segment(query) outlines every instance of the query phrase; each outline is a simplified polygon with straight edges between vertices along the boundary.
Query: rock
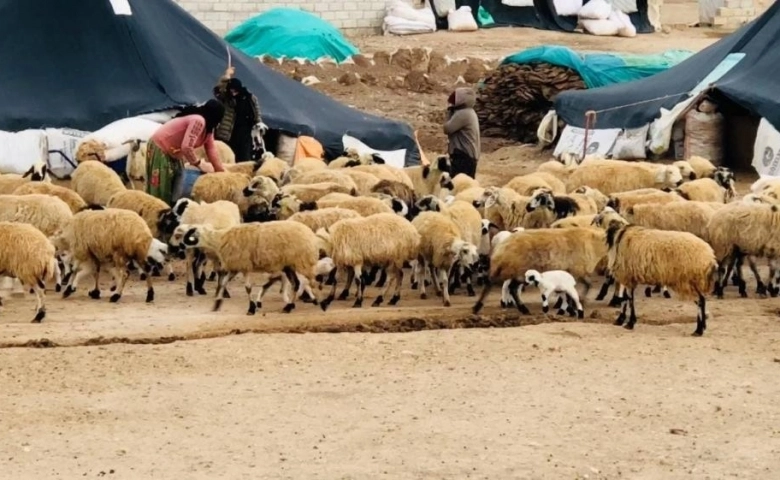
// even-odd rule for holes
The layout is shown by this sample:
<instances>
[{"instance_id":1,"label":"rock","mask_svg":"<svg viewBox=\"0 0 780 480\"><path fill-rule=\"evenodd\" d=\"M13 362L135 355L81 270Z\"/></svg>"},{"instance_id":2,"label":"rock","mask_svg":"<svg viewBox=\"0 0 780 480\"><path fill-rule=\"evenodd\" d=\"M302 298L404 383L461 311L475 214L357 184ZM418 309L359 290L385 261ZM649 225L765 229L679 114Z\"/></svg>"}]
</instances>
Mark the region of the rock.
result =
<instances>
[{"instance_id":1,"label":"rock","mask_svg":"<svg viewBox=\"0 0 780 480\"><path fill-rule=\"evenodd\" d=\"M363 68L367 68L373 65L369 58L362 54L358 54L351 57L356 66Z\"/></svg>"},{"instance_id":2,"label":"rock","mask_svg":"<svg viewBox=\"0 0 780 480\"><path fill-rule=\"evenodd\" d=\"M373 61L375 65L390 65L391 56L388 52L384 51L378 51L373 54Z\"/></svg>"},{"instance_id":3,"label":"rock","mask_svg":"<svg viewBox=\"0 0 780 480\"><path fill-rule=\"evenodd\" d=\"M377 85L378 81L378 79L373 75L369 73L364 74L360 76L360 80L363 84L374 86L372 85Z\"/></svg>"},{"instance_id":4,"label":"rock","mask_svg":"<svg viewBox=\"0 0 780 480\"><path fill-rule=\"evenodd\" d=\"M446 70L448 66L448 62L445 56L438 52L434 51L429 54L428 73L436 73L441 72Z\"/></svg>"},{"instance_id":5,"label":"rock","mask_svg":"<svg viewBox=\"0 0 780 480\"><path fill-rule=\"evenodd\" d=\"M419 93L432 93L441 87L427 75L420 72L410 72L404 77L403 84L407 90Z\"/></svg>"},{"instance_id":6,"label":"rock","mask_svg":"<svg viewBox=\"0 0 780 480\"><path fill-rule=\"evenodd\" d=\"M321 82L320 81L316 76L308 76L301 79L301 83L308 86L313 85L314 85Z\"/></svg>"},{"instance_id":7,"label":"rock","mask_svg":"<svg viewBox=\"0 0 780 480\"><path fill-rule=\"evenodd\" d=\"M428 72L428 68L430 59L427 49L418 47L411 50L411 64L408 69L412 71L416 71L425 73Z\"/></svg>"},{"instance_id":8,"label":"rock","mask_svg":"<svg viewBox=\"0 0 780 480\"><path fill-rule=\"evenodd\" d=\"M397 66L406 70L411 70L413 63L413 58L412 49L408 48L400 48L393 54L390 62L392 66L393 65Z\"/></svg>"},{"instance_id":9,"label":"rock","mask_svg":"<svg viewBox=\"0 0 780 480\"><path fill-rule=\"evenodd\" d=\"M356 84L360 82L360 77L357 73L353 72L346 72L337 79L338 83L345 86L351 86Z\"/></svg>"},{"instance_id":10,"label":"rock","mask_svg":"<svg viewBox=\"0 0 780 480\"><path fill-rule=\"evenodd\" d=\"M266 65L280 65L280 64L279 60L268 55L264 55L261 59L262 63Z\"/></svg>"},{"instance_id":11,"label":"rock","mask_svg":"<svg viewBox=\"0 0 780 480\"><path fill-rule=\"evenodd\" d=\"M476 84L485 76L486 72L484 65L469 65L466 71L463 75L464 82L471 84Z\"/></svg>"}]
</instances>

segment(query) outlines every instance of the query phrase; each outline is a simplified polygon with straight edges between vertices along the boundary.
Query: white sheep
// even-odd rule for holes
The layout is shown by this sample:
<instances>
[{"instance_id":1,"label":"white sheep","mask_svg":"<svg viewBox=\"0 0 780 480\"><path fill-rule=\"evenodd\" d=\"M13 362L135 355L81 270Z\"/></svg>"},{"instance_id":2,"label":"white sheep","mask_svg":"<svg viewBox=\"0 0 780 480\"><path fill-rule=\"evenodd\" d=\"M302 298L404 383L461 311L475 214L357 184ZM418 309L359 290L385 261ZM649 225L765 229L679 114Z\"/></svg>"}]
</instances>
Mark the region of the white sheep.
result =
<instances>
[{"instance_id":1,"label":"white sheep","mask_svg":"<svg viewBox=\"0 0 780 480\"><path fill-rule=\"evenodd\" d=\"M0 174L0 194L12 194L16 189L25 184L32 182L50 183L51 179L47 164L42 161L38 161L31 166L27 171L20 175L11 173L5 174Z\"/></svg>"},{"instance_id":2,"label":"white sheep","mask_svg":"<svg viewBox=\"0 0 780 480\"><path fill-rule=\"evenodd\" d=\"M32 289L36 296L36 314L32 322L39 323L46 317L45 294L45 281L52 276L58 276L59 269L55 256L55 247L44 234L34 227L30 225L20 223L0 222L0 272L6 275L17 278L25 288ZM0 306L2 306L2 298L0 298Z\"/></svg>"},{"instance_id":3,"label":"white sheep","mask_svg":"<svg viewBox=\"0 0 780 480\"><path fill-rule=\"evenodd\" d=\"M553 270L542 273L532 269L525 272L525 284L537 286L540 290L542 299L543 312L547 313L549 308L548 303L550 297L553 293L557 293L559 300L562 304L558 311L558 315L562 315L568 311L572 317L576 314L579 319L584 319L584 310L579 298L576 288L576 281L574 277L566 271L558 270ZM573 302L576 308L576 312L569 303L569 301Z\"/></svg>"},{"instance_id":4,"label":"white sheep","mask_svg":"<svg viewBox=\"0 0 780 480\"><path fill-rule=\"evenodd\" d=\"M606 195L645 188L653 188L676 187L684 183L679 168L673 165L658 165L645 162L630 162L618 160L611 160L587 159L570 175L567 185L569 191L585 186L597 189Z\"/></svg>"}]
</instances>

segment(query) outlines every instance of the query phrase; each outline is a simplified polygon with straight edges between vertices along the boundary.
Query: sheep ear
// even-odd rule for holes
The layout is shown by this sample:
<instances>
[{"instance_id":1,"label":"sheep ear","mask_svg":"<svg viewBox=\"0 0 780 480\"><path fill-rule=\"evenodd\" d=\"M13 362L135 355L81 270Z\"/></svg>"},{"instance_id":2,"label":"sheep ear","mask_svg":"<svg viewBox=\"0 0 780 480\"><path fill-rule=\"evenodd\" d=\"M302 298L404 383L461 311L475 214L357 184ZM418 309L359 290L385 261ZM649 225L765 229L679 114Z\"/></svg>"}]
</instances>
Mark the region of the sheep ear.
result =
<instances>
[{"instance_id":1,"label":"sheep ear","mask_svg":"<svg viewBox=\"0 0 780 480\"><path fill-rule=\"evenodd\" d=\"M358 196L358 193L356 188L352 188L349 194L352 196Z\"/></svg>"},{"instance_id":2,"label":"sheep ear","mask_svg":"<svg viewBox=\"0 0 780 480\"><path fill-rule=\"evenodd\" d=\"M197 229L193 227L188 230L185 234L183 238L183 243L186 245L193 246L197 244L197 239L195 236L196 230Z\"/></svg>"},{"instance_id":3,"label":"sheep ear","mask_svg":"<svg viewBox=\"0 0 780 480\"><path fill-rule=\"evenodd\" d=\"M350 161L346 162L345 167L355 167L361 165L361 163L357 160L348 160Z\"/></svg>"},{"instance_id":4,"label":"sheep ear","mask_svg":"<svg viewBox=\"0 0 780 480\"><path fill-rule=\"evenodd\" d=\"M424 165L422 169L422 177L425 179L427 179L430 174L431 169L429 165Z\"/></svg>"},{"instance_id":5,"label":"sheep ear","mask_svg":"<svg viewBox=\"0 0 780 480\"><path fill-rule=\"evenodd\" d=\"M372 156L374 163L379 164L386 164L386 162L384 158L380 155L376 153L374 153L370 156Z\"/></svg>"},{"instance_id":6,"label":"sheep ear","mask_svg":"<svg viewBox=\"0 0 780 480\"><path fill-rule=\"evenodd\" d=\"M450 173L451 171L451 165L450 161L448 157L444 155L437 157L437 167L439 171Z\"/></svg>"},{"instance_id":7,"label":"sheep ear","mask_svg":"<svg viewBox=\"0 0 780 480\"><path fill-rule=\"evenodd\" d=\"M30 169L25 172L22 176L22 178L26 178L32 175L34 167L31 167Z\"/></svg>"},{"instance_id":8,"label":"sheep ear","mask_svg":"<svg viewBox=\"0 0 780 480\"><path fill-rule=\"evenodd\" d=\"M689 180L695 180L697 177L696 173L692 171L689 175Z\"/></svg>"},{"instance_id":9,"label":"sheep ear","mask_svg":"<svg viewBox=\"0 0 780 480\"><path fill-rule=\"evenodd\" d=\"M300 205L300 211L308 211L317 210L317 203L315 202L305 202Z\"/></svg>"}]
</instances>

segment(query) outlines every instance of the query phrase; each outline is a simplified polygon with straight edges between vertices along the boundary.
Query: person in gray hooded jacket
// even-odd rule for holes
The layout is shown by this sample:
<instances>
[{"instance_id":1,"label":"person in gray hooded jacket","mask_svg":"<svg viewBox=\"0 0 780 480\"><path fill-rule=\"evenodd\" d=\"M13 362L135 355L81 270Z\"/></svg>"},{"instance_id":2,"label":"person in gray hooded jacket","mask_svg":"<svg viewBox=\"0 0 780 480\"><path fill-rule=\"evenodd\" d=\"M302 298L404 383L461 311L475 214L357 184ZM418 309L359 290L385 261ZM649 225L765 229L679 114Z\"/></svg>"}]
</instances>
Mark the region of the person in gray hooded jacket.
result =
<instances>
[{"instance_id":1,"label":"person in gray hooded jacket","mask_svg":"<svg viewBox=\"0 0 780 480\"><path fill-rule=\"evenodd\" d=\"M462 173L474 178L480 154L480 136L479 121L474 108L476 100L476 92L471 88L458 88L448 97L448 115L443 127L444 133L448 135L448 150L452 166L452 176Z\"/></svg>"}]
</instances>

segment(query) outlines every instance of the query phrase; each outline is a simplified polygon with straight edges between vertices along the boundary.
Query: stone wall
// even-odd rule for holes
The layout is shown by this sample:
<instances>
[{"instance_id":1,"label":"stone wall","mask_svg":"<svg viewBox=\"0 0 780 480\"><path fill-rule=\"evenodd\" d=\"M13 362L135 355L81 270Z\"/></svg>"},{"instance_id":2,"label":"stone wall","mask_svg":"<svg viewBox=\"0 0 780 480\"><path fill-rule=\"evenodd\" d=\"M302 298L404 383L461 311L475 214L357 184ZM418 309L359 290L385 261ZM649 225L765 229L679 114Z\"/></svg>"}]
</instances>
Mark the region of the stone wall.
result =
<instances>
[{"instance_id":1,"label":"stone wall","mask_svg":"<svg viewBox=\"0 0 780 480\"><path fill-rule=\"evenodd\" d=\"M724 6L718 8L712 22L714 27L718 27L730 29L738 28L754 19L757 15L754 0L723 0L722 5Z\"/></svg>"},{"instance_id":2,"label":"stone wall","mask_svg":"<svg viewBox=\"0 0 780 480\"><path fill-rule=\"evenodd\" d=\"M386 0L369 0L361 2L353 0L290 0L283 2L265 0L175 0L178 4L219 35L223 35L239 24L251 17L275 7L284 7L301 9L316 14L342 30L352 33L375 33L381 28L385 14Z\"/></svg>"}]
</instances>

